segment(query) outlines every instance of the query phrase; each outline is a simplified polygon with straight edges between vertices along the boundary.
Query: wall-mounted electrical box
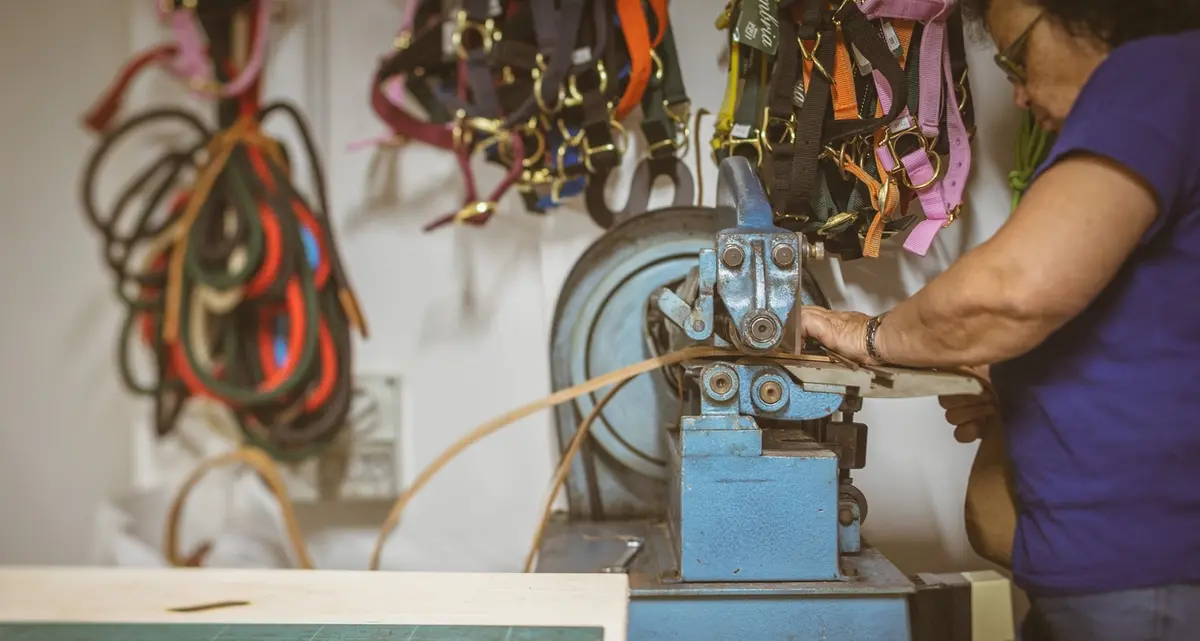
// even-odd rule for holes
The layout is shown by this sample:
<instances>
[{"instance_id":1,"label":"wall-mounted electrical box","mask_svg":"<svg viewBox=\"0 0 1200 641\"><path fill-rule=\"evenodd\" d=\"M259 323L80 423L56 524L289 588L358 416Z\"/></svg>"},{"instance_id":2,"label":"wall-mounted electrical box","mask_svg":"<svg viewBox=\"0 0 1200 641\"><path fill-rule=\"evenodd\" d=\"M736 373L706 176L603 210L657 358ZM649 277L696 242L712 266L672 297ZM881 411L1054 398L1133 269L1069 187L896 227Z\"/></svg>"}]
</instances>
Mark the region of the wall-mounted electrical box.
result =
<instances>
[{"instance_id":1,"label":"wall-mounted electrical box","mask_svg":"<svg viewBox=\"0 0 1200 641\"><path fill-rule=\"evenodd\" d=\"M292 500L298 503L335 501L342 502L392 500L399 494L401 478L401 402L399 377L384 375L359 375L355 377L354 394L347 425L338 441L333 444L319 457L285 469Z\"/></svg>"}]
</instances>

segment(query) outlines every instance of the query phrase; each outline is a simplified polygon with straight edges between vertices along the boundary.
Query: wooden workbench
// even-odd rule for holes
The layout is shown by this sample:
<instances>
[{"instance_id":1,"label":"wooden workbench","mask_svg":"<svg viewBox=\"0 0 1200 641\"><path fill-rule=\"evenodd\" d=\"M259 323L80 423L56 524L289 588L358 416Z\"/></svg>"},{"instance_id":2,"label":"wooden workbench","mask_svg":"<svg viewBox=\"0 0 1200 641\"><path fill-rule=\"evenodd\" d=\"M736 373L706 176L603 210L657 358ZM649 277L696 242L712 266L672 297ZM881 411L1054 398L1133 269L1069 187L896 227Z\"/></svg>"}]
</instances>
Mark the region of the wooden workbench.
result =
<instances>
[{"instance_id":1,"label":"wooden workbench","mask_svg":"<svg viewBox=\"0 0 1200 641\"><path fill-rule=\"evenodd\" d=\"M0 638L4 641L109 641L141 639L160 641L343 640L391 639L416 641L625 641L629 585L624 574L503 574L263 570L72 568L0 568Z\"/></svg>"}]
</instances>

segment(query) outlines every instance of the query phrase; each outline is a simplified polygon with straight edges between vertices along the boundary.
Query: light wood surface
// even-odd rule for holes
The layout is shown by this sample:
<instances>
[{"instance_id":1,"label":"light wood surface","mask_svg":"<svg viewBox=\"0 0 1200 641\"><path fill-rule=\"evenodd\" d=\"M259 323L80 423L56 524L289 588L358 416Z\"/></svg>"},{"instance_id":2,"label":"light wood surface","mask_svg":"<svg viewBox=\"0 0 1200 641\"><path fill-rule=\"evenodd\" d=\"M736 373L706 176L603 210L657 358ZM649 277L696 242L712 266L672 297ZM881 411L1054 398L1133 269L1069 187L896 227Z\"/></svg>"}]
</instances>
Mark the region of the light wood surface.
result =
<instances>
[{"instance_id":1,"label":"light wood surface","mask_svg":"<svg viewBox=\"0 0 1200 641\"><path fill-rule=\"evenodd\" d=\"M606 641L624 641L627 633L628 581L625 574L498 574L344 571L0 567L0 622L246 623L277 623L446 625L577 626L604 627ZM249 604L181 614L170 609L231 601Z\"/></svg>"}]
</instances>

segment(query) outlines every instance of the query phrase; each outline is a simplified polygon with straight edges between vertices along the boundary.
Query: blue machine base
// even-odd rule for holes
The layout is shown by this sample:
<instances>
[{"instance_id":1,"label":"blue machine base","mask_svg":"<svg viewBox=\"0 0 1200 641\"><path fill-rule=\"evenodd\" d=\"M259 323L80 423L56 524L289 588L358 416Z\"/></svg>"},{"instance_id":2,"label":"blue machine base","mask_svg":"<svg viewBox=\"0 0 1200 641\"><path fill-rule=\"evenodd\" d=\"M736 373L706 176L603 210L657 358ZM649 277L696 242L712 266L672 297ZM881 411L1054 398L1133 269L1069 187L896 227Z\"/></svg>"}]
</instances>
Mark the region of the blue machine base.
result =
<instances>
[{"instance_id":1,"label":"blue machine base","mask_svg":"<svg viewBox=\"0 0 1200 641\"><path fill-rule=\"evenodd\" d=\"M645 546L629 566L631 597L629 609L629 641L912 641L908 612L908 597L916 591L912 582L875 549L865 546L859 555L842 557L844 580L815 582L681 582L674 564L666 524L645 521L569 523L557 520L549 525L538 559L537 572L598 572L620 557L630 537L644 540Z\"/></svg>"}]
</instances>

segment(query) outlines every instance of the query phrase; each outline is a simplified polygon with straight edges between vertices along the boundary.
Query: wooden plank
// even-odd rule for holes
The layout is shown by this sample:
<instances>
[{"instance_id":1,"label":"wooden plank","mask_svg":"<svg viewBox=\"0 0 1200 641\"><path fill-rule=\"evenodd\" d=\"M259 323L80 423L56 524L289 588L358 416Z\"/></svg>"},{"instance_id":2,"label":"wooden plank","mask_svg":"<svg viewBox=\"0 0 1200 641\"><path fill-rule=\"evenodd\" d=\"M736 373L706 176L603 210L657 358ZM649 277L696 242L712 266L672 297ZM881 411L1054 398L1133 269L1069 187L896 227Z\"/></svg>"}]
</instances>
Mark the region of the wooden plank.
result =
<instances>
[{"instance_id":1,"label":"wooden plank","mask_svg":"<svg viewBox=\"0 0 1200 641\"><path fill-rule=\"evenodd\" d=\"M515 574L208 569L66 568L15 568L0 568L0 622L84 623L277 624L451 626L600 627L605 641L626 640L628 581L624 574ZM190 611L177 610L221 603L241 604Z\"/></svg>"}]
</instances>

